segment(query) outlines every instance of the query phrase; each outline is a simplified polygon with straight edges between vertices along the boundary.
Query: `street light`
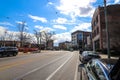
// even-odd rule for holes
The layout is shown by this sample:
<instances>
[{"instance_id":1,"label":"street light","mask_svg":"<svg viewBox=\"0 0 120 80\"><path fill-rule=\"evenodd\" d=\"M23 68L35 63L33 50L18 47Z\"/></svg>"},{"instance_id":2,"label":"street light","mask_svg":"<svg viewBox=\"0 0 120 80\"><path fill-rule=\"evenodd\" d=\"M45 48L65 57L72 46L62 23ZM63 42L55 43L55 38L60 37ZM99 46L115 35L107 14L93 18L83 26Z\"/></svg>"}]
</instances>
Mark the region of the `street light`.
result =
<instances>
[{"instance_id":1,"label":"street light","mask_svg":"<svg viewBox=\"0 0 120 80\"><path fill-rule=\"evenodd\" d=\"M104 8L105 20L106 32L106 37L107 49L108 59L110 59L110 42L109 33L108 22L107 17L107 13L106 0L104 0Z\"/></svg>"}]
</instances>

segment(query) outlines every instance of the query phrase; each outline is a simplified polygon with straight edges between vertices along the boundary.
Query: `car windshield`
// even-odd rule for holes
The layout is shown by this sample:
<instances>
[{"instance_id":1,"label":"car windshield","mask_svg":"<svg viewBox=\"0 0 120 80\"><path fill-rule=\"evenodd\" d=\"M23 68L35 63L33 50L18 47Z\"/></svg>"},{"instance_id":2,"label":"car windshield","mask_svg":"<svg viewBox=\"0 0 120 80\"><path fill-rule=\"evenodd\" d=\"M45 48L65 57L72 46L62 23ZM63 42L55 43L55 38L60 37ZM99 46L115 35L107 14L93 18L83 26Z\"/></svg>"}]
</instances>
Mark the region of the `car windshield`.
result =
<instances>
[{"instance_id":1,"label":"car windshield","mask_svg":"<svg viewBox=\"0 0 120 80\"><path fill-rule=\"evenodd\" d=\"M120 0L0 0L0 80L80 80L80 75L85 73L79 73L83 71L78 71L79 64L83 63L86 64L92 59L98 58L107 59L113 58L116 59L120 54L120 16ZM87 77L90 74L86 74ZM81 80L87 80L86 78Z\"/></svg>"}]
</instances>

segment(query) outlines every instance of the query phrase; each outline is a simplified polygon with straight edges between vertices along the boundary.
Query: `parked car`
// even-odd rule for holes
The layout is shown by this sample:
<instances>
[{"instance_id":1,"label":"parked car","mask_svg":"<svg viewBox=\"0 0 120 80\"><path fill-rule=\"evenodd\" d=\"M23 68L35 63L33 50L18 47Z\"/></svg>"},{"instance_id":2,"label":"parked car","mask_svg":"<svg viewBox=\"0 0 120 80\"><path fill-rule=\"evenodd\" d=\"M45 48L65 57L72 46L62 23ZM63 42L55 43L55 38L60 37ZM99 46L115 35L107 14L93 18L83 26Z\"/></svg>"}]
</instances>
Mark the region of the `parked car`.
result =
<instances>
[{"instance_id":1,"label":"parked car","mask_svg":"<svg viewBox=\"0 0 120 80\"><path fill-rule=\"evenodd\" d=\"M16 56L18 53L18 48L16 47L1 47L0 50L0 57L7 56Z\"/></svg>"},{"instance_id":2,"label":"parked car","mask_svg":"<svg viewBox=\"0 0 120 80\"><path fill-rule=\"evenodd\" d=\"M85 66L83 67L82 67L85 74L83 74L87 76L87 79L85 80L120 80L120 67L119 69L120 65L120 59L116 62L117 61L113 61L116 63L112 64L111 63L110 61L109 64L104 61L103 61L100 59L94 59L90 60L87 64L82 64Z\"/></svg>"},{"instance_id":3,"label":"parked car","mask_svg":"<svg viewBox=\"0 0 120 80\"><path fill-rule=\"evenodd\" d=\"M111 79L112 80L120 80L120 56L116 63L111 70L109 74L109 75Z\"/></svg>"},{"instance_id":4,"label":"parked car","mask_svg":"<svg viewBox=\"0 0 120 80\"><path fill-rule=\"evenodd\" d=\"M109 71L108 67L99 60L97 59L93 59L95 60L92 60L89 62L88 63L85 67L87 74L87 75L89 79L90 80L109 80L109 75L108 77Z\"/></svg>"},{"instance_id":5,"label":"parked car","mask_svg":"<svg viewBox=\"0 0 120 80\"><path fill-rule=\"evenodd\" d=\"M94 58L102 58L100 56L97 52L93 51L83 51L81 55L79 56L79 60L83 63L85 64L90 60Z\"/></svg>"}]
</instances>

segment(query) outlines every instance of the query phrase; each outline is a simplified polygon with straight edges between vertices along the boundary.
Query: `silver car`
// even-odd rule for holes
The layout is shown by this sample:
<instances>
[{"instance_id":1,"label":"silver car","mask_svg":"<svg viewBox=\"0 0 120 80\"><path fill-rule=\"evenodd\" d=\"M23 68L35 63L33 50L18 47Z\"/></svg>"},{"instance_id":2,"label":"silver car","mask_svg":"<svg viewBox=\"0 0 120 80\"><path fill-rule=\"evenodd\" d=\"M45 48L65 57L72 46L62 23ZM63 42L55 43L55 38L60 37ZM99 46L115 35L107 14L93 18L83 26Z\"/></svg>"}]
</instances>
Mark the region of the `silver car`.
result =
<instances>
[{"instance_id":1,"label":"silver car","mask_svg":"<svg viewBox=\"0 0 120 80\"><path fill-rule=\"evenodd\" d=\"M120 58L119 60L115 60L114 63L111 64L111 62L107 63L106 62L105 60L99 59L94 59L90 60L87 64L80 64L83 65L81 68L82 73L81 74L83 73L83 70L85 74L83 74L87 76L87 79L84 80L120 80L120 67L119 69L120 65ZM83 75L79 76L81 77L81 80L83 79ZM114 62L113 61L112 58L110 61Z\"/></svg>"},{"instance_id":2,"label":"silver car","mask_svg":"<svg viewBox=\"0 0 120 80\"><path fill-rule=\"evenodd\" d=\"M85 64L89 61L94 58L101 58L99 54L97 52L93 51L83 51L81 55L79 57L80 61Z\"/></svg>"}]
</instances>

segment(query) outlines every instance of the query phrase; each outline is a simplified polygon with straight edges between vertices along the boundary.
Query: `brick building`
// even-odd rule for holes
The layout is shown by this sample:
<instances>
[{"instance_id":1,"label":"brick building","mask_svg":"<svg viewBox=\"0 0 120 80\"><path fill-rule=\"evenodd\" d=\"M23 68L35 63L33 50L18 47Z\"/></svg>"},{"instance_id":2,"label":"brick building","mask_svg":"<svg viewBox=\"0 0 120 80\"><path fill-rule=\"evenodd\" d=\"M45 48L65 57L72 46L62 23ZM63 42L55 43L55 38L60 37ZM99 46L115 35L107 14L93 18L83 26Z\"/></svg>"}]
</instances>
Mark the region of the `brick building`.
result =
<instances>
[{"instance_id":1,"label":"brick building","mask_svg":"<svg viewBox=\"0 0 120 80\"><path fill-rule=\"evenodd\" d=\"M71 42L67 41L59 43L59 48L63 50L69 50L71 47Z\"/></svg>"},{"instance_id":2,"label":"brick building","mask_svg":"<svg viewBox=\"0 0 120 80\"><path fill-rule=\"evenodd\" d=\"M53 48L53 40L49 40L47 45L47 49L48 49L52 50Z\"/></svg>"},{"instance_id":3,"label":"brick building","mask_svg":"<svg viewBox=\"0 0 120 80\"><path fill-rule=\"evenodd\" d=\"M93 46L94 50L101 49L105 49L107 48L106 39L106 33L105 20L104 11L104 7L100 7L100 6L95 10L92 20L91 24L92 22L92 38ZM107 8L107 15L108 23L107 21L108 25L108 28L110 40L110 48L112 49L116 49L120 47L120 34L119 36L120 32L120 5L116 4L118 5L108 5Z\"/></svg>"},{"instance_id":4,"label":"brick building","mask_svg":"<svg viewBox=\"0 0 120 80\"><path fill-rule=\"evenodd\" d=\"M0 47L7 46L9 46L20 47L20 41L10 41L4 40L6 41L2 40L0 42Z\"/></svg>"},{"instance_id":5,"label":"brick building","mask_svg":"<svg viewBox=\"0 0 120 80\"><path fill-rule=\"evenodd\" d=\"M76 31L71 34L72 40L72 46L74 50L78 50L79 48L82 49L86 49L87 47L87 37L91 35L91 32L89 32L77 30L78 31Z\"/></svg>"}]
</instances>

